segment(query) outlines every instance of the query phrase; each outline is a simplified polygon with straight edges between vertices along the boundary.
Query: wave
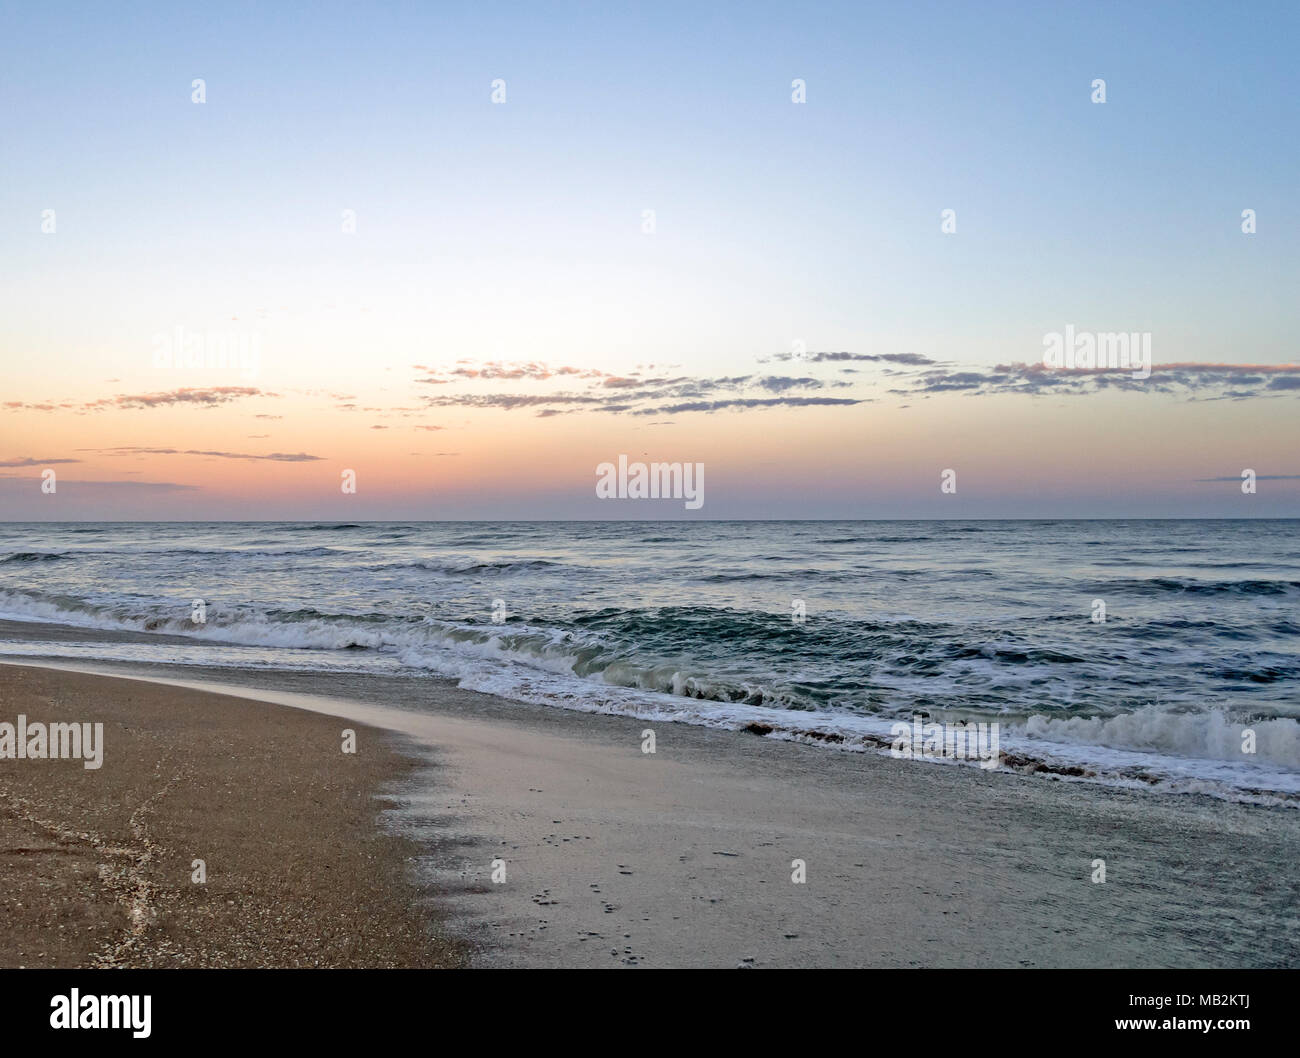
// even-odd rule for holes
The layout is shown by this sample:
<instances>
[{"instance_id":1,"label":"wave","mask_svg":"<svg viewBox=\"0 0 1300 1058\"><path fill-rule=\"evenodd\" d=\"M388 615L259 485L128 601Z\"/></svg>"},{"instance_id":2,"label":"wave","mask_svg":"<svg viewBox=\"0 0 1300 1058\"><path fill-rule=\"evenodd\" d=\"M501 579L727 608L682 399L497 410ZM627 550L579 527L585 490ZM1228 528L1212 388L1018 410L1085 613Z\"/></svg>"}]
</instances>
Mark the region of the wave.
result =
<instances>
[{"instance_id":1,"label":"wave","mask_svg":"<svg viewBox=\"0 0 1300 1058\"><path fill-rule=\"evenodd\" d=\"M1271 580L1249 579L1217 581L1197 580L1186 578L1157 577L1153 578L1115 581L1099 585L1098 592L1149 596L1170 593L1213 595L1286 595L1296 593L1300 588L1300 580Z\"/></svg>"},{"instance_id":2,"label":"wave","mask_svg":"<svg viewBox=\"0 0 1300 1058\"><path fill-rule=\"evenodd\" d=\"M17 552L6 556L0 560L0 564L15 563L42 562L59 560L69 557L63 554L36 552Z\"/></svg>"},{"instance_id":3,"label":"wave","mask_svg":"<svg viewBox=\"0 0 1300 1058\"><path fill-rule=\"evenodd\" d=\"M71 551L58 554L20 553L9 556L0 562L17 561L33 561L65 558L74 559L85 557L111 557L128 558L159 555L170 557L183 556L209 558L266 558L289 557L316 557L357 554L351 550L321 546L271 549L223 548L126 548L122 549L98 548Z\"/></svg>"},{"instance_id":4,"label":"wave","mask_svg":"<svg viewBox=\"0 0 1300 1058\"><path fill-rule=\"evenodd\" d=\"M290 531L298 532L303 531L317 531L324 532L362 529L367 527L354 523L336 523L306 524L288 523L285 527Z\"/></svg>"},{"instance_id":5,"label":"wave","mask_svg":"<svg viewBox=\"0 0 1300 1058\"><path fill-rule=\"evenodd\" d=\"M193 653L225 644L259 649L269 658L301 667L295 651L355 652L354 659L322 658L331 667L354 665L360 672L381 656L414 672L438 675L515 700L744 729L756 723L773 737L866 750L880 749L880 737L905 709L921 708L938 717L951 710L969 662L989 663L1003 680L1034 666L1050 667L1056 680L1089 658L984 630L921 622L830 621L811 637L785 614L701 606L630 610L608 607L544 625L512 617L502 624L376 612L338 613L311 607L275 609L209 604L205 624L191 622L188 603L166 604L156 599L128 598L99 603L68 596L0 589L0 617L169 637L163 660L173 660L184 639ZM1058 699L1051 713L1036 713L1022 705L1001 714L1010 699L967 695L967 713L1003 721L1016 754L1030 761L1059 760L1079 775L1117 775L1152 786L1186 779L1238 788L1300 789L1300 723L1287 715L1252 721L1256 752L1248 760L1241 750L1246 719L1225 710L1139 705L1130 712L1081 715ZM1251 666L1241 658L1238 672L1219 671L1216 676L1266 683L1300 675L1282 659ZM549 559L462 564L461 571L559 565ZM780 679L753 670L754 659L780 655L793 661ZM657 656L685 646L695 650L695 660L672 660ZM861 664L850 672L835 660L849 657Z\"/></svg>"},{"instance_id":6,"label":"wave","mask_svg":"<svg viewBox=\"0 0 1300 1058\"><path fill-rule=\"evenodd\" d=\"M716 573L704 575L696 578L697 582L709 584L740 583L755 581L780 580L813 581L836 581L844 579L848 575L843 572L811 569L803 569L771 573Z\"/></svg>"},{"instance_id":7,"label":"wave","mask_svg":"<svg viewBox=\"0 0 1300 1058\"><path fill-rule=\"evenodd\" d=\"M885 536L870 538L865 538L860 541L844 541L847 542L884 543L914 543L931 542L939 538L927 535L920 535L916 536Z\"/></svg>"},{"instance_id":8,"label":"wave","mask_svg":"<svg viewBox=\"0 0 1300 1058\"><path fill-rule=\"evenodd\" d=\"M1105 717L1068 717L1030 716L1023 726L1027 735L1050 741L1154 753L1165 756L1241 763L1246 754L1242 746L1251 746L1250 755L1286 769L1300 770L1300 723L1291 718L1258 719L1245 722L1220 709L1195 712L1170 710L1148 705L1128 713Z\"/></svg>"},{"instance_id":9,"label":"wave","mask_svg":"<svg viewBox=\"0 0 1300 1058\"><path fill-rule=\"evenodd\" d=\"M557 569L562 567L572 570L578 569L561 561L546 559L479 561L464 559L457 561L442 561L427 559L410 562L390 563L378 566L377 570L399 570L403 569L420 570L455 576L467 576Z\"/></svg>"},{"instance_id":10,"label":"wave","mask_svg":"<svg viewBox=\"0 0 1300 1058\"><path fill-rule=\"evenodd\" d=\"M319 557L348 555L357 553L351 550L322 546L250 550L233 548L229 549L176 549L172 550L139 552L132 551L124 552L125 555L140 554L188 555L202 557L238 558Z\"/></svg>"}]
</instances>

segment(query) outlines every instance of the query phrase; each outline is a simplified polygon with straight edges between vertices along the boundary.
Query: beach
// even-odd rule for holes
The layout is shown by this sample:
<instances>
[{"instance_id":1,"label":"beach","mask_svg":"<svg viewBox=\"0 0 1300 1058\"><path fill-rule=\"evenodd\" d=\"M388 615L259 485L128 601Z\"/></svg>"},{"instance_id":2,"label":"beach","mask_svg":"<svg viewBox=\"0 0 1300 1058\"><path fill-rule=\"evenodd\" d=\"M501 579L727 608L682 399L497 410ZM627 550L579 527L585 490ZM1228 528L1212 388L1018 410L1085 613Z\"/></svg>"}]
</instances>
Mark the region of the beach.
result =
<instances>
[{"instance_id":1,"label":"beach","mask_svg":"<svg viewBox=\"0 0 1300 1058\"><path fill-rule=\"evenodd\" d=\"M1001 1035L1045 1046L1143 1033L1285 1032L1292 1005L1281 969L1300 968L1300 261L1296 251L1300 5L940 3L550 5L145 3L9 4L0 13L4 143L0 440L0 970L12 969L4 1040L106 1030L162 1040L383 1041L446 1005L419 970L856 969L876 1008L911 1016L923 991L956 1008L962 1030L992 994ZM818 1011L854 1012L817 981Z\"/></svg>"},{"instance_id":2,"label":"beach","mask_svg":"<svg viewBox=\"0 0 1300 1058\"><path fill-rule=\"evenodd\" d=\"M1300 964L1296 938L1300 816L1296 810L964 765L909 761L781 741L747 732L553 709L458 688L447 680L96 663L92 674L10 664L0 666L2 718L105 720L104 765L93 772L72 761L0 764L6 872L3 965L359 965L812 967L1280 967ZM207 852L208 885L191 883L191 860ZM342 728L357 730L358 753L340 753Z\"/></svg>"},{"instance_id":3,"label":"beach","mask_svg":"<svg viewBox=\"0 0 1300 1058\"><path fill-rule=\"evenodd\" d=\"M360 727L356 755L341 754L339 725L320 715L144 683L0 665L0 721L103 723L105 752L100 767L89 769L80 760L6 760L0 763L0 917L0 967L433 967L461 965L464 948L440 934L406 864L416 844L374 826L381 791L403 781L415 763L395 737ZM205 880L195 881L195 860L203 860Z\"/></svg>"}]
</instances>

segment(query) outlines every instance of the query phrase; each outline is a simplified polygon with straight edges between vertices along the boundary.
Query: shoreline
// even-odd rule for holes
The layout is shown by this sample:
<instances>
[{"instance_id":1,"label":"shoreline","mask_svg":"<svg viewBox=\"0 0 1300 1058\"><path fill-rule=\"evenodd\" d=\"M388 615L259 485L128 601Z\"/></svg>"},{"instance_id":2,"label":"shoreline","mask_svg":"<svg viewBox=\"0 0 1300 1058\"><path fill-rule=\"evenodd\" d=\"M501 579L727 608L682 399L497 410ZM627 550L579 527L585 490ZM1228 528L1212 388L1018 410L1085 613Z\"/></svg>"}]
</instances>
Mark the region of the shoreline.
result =
<instances>
[{"instance_id":1,"label":"shoreline","mask_svg":"<svg viewBox=\"0 0 1300 1058\"><path fill-rule=\"evenodd\" d=\"M164 674L185 673L205 683L250 683L261 687L284 679L311 686L333 678L345 685L366 686L434 685L453 688L456 693L505 704L505 712L538 709L627 719L642 723L671 723L731 732L760 734L772 741L841 752L874 754L889 749L897 737L892 733L899 720L914 723L918 716L928 717L933 704L917 706L911 717L869 717L746 706L743 714L730 714L721 703L710 703L720 711L712 718L689 709L690 697L667 696L664 705L632 702L628 709L601 707L598 695L610 689L593 680L591 690L598 702L589 704L581 687L562 699L509 696L493 688L463 689L455 678L434 671L385 673L343 669L315 672L303 668L247 667L236 665L89 656L82 658L38 651L0 656L16 663L49 664L81 670ZM1155 795L1203 795L1236 802L1300 809L1300 786L1296 773L1268 763L1246 776L1227 770L1236 762L1211 756L1186 758L1176 752L1111 744L1104 739L1073 741L1041 733L1030 739L1012 723L1002 731L999 770L1149 792ZM0 618L0 637L36 647L66 642L80 646L85 639L118 646L137 645L154 650L203 648L207 641L182 634ZM980 721L978 714L965 713L960 719ZM1122 715L1109 721L1131 720Z\"/></svg>"},{"instance_id":2,"label":"shoreline","mask_svg":"<svg viewBox=\"0 0 1300 1058\"><path fill-rule=\"evenodd\" d=\"M385 816L385 825L422 847L413 862L417 887L434 892L447 929L473 951L472 964L486 966L1292 966L1300 963L1294 931L1295 882L1277 869L1300 861L1300 823L1293 809L1258 807L1193 794L1165 795L952 766L924 766L871 754L840 753L728 731L523 705L427 679L232 670L163 669L146 676L194 694L193 686L323 713L399 733L423 746L426 761ZM1096 859L1106 860L1107 882L1092 882ZM656 753L641 752L646 729L656 732ZM493 884L493 860L504 860L506 882ZM792 882L794 860L805 862L806 882Z\"/></svg>"}]
</instances>

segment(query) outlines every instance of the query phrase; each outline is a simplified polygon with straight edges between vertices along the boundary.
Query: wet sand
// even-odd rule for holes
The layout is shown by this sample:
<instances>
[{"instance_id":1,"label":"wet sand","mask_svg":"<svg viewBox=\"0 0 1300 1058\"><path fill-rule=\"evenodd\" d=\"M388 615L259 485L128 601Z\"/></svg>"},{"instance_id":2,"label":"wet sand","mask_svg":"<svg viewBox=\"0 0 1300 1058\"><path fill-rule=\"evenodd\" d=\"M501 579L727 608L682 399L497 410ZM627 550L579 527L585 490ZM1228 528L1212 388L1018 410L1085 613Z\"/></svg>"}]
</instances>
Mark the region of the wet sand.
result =
<instances>
[{"instance_id":1,"label":"wet sand","mask_svg":"<svg viewBox=\"0 0 1300 1058\"><path fill-rule=\"evenodd\" d=\"M468 943L473 966L962 966L1239 967L1300 965L1296 925L1300 894L1300 812L959 766L918 763L772 741L762 736L508 703L434 680L134 666L136 674L186 685L158 692L187 703L202 682L270 706L203 695L208 717L219 708L290 726L308 709L407 736L426 759L384 816L421 850L409 863L418 893L433 893L448 932ZM326 840L339 857L347 851L341 835L289 820L283 837L305 849ZM221 757L205 729L177 721L178 744ZM280 759L278 781L294 789L297 769L316 767L314 749ZM323 757L337 749L337 721L322 721ZM319 872L296 880L304 897L332 882ZM201 842L209 821L195 816L188 841ZM644 730L656 732L656 753L642 753ZM1093 882L1096 859L1106 860L1106 883ZM806 866L806 882L792 881L798 859ZM75 676L47 674L51 690Z\"/></svg>"}]
</instances>

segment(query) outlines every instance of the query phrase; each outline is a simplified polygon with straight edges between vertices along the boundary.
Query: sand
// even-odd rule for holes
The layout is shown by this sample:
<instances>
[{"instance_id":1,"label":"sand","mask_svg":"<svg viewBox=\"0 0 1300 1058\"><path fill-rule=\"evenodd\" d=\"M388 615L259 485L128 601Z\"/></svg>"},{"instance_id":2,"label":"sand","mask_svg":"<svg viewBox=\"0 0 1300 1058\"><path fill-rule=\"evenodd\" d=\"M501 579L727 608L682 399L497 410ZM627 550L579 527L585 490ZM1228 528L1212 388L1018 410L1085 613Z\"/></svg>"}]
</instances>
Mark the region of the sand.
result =
<instances>
[{"instance_id":1,"label":"sand","mask_svg":"<svg viewBox=\"0 0 1300 1058\"><path fill-rule=\"evenodd\" d=\"M383 821L418 845L411 892L433 895L447 932L467 945L472 966L755 966L1241 967L1298 965L1300 813L1188 795L1167 795L963 766L920 763L772 741L756 735L507 703L435 680L155 668L136 673L185 685L158 692L196 716L236 710L273 728L314 711L405 736L424 755L424 768L407 774ZM259 827L280 813L283 794L260 788L265 780L296 788L337 746L338 720L320 723L323 746L285 754L266 775L239 780L256 793ZM246 856L276 861L285 840L304 851L326 842L334 859L348 856L350 838L291 817L271 831L243 832ZM295 877L294 899L315 901L319 888L336 908L361 895L319 872ZM221 731L177 719L173 742L202 757L220 756ZM201 685L269 705L204 696L201 710L191 697ZM220 824L192 817L186 850ZM642 753L642 731L655 730L656 753ZM1106 861L1106 882L1093 882L1097 859ZM74 677L46 674L52 692ZM805 864L806 882L791 881L798 859ZM201 944L207 925L184 927ZM81 688L128 686L117 678Z\"/></svg>"},{"instance_id":2,"label":"sand","mask_svg":"<svg viewBox=\"0 0 1300 1058\"><path fill-rule=\"evenodd\" d=\"M426 898L407 866L417 846L376 827L383 790L398 785L416 763L393 735L359 728L359 753L342 754L339 723L321 715L149 684L31 668L0 666L0 720L103 722L104 764L93 771L72 760L0 760L0 967L346 967L458 965L464 949L438 932ZM206 880L194 882L195 859L204 860Z\"/></svg>"}]
</instances>

